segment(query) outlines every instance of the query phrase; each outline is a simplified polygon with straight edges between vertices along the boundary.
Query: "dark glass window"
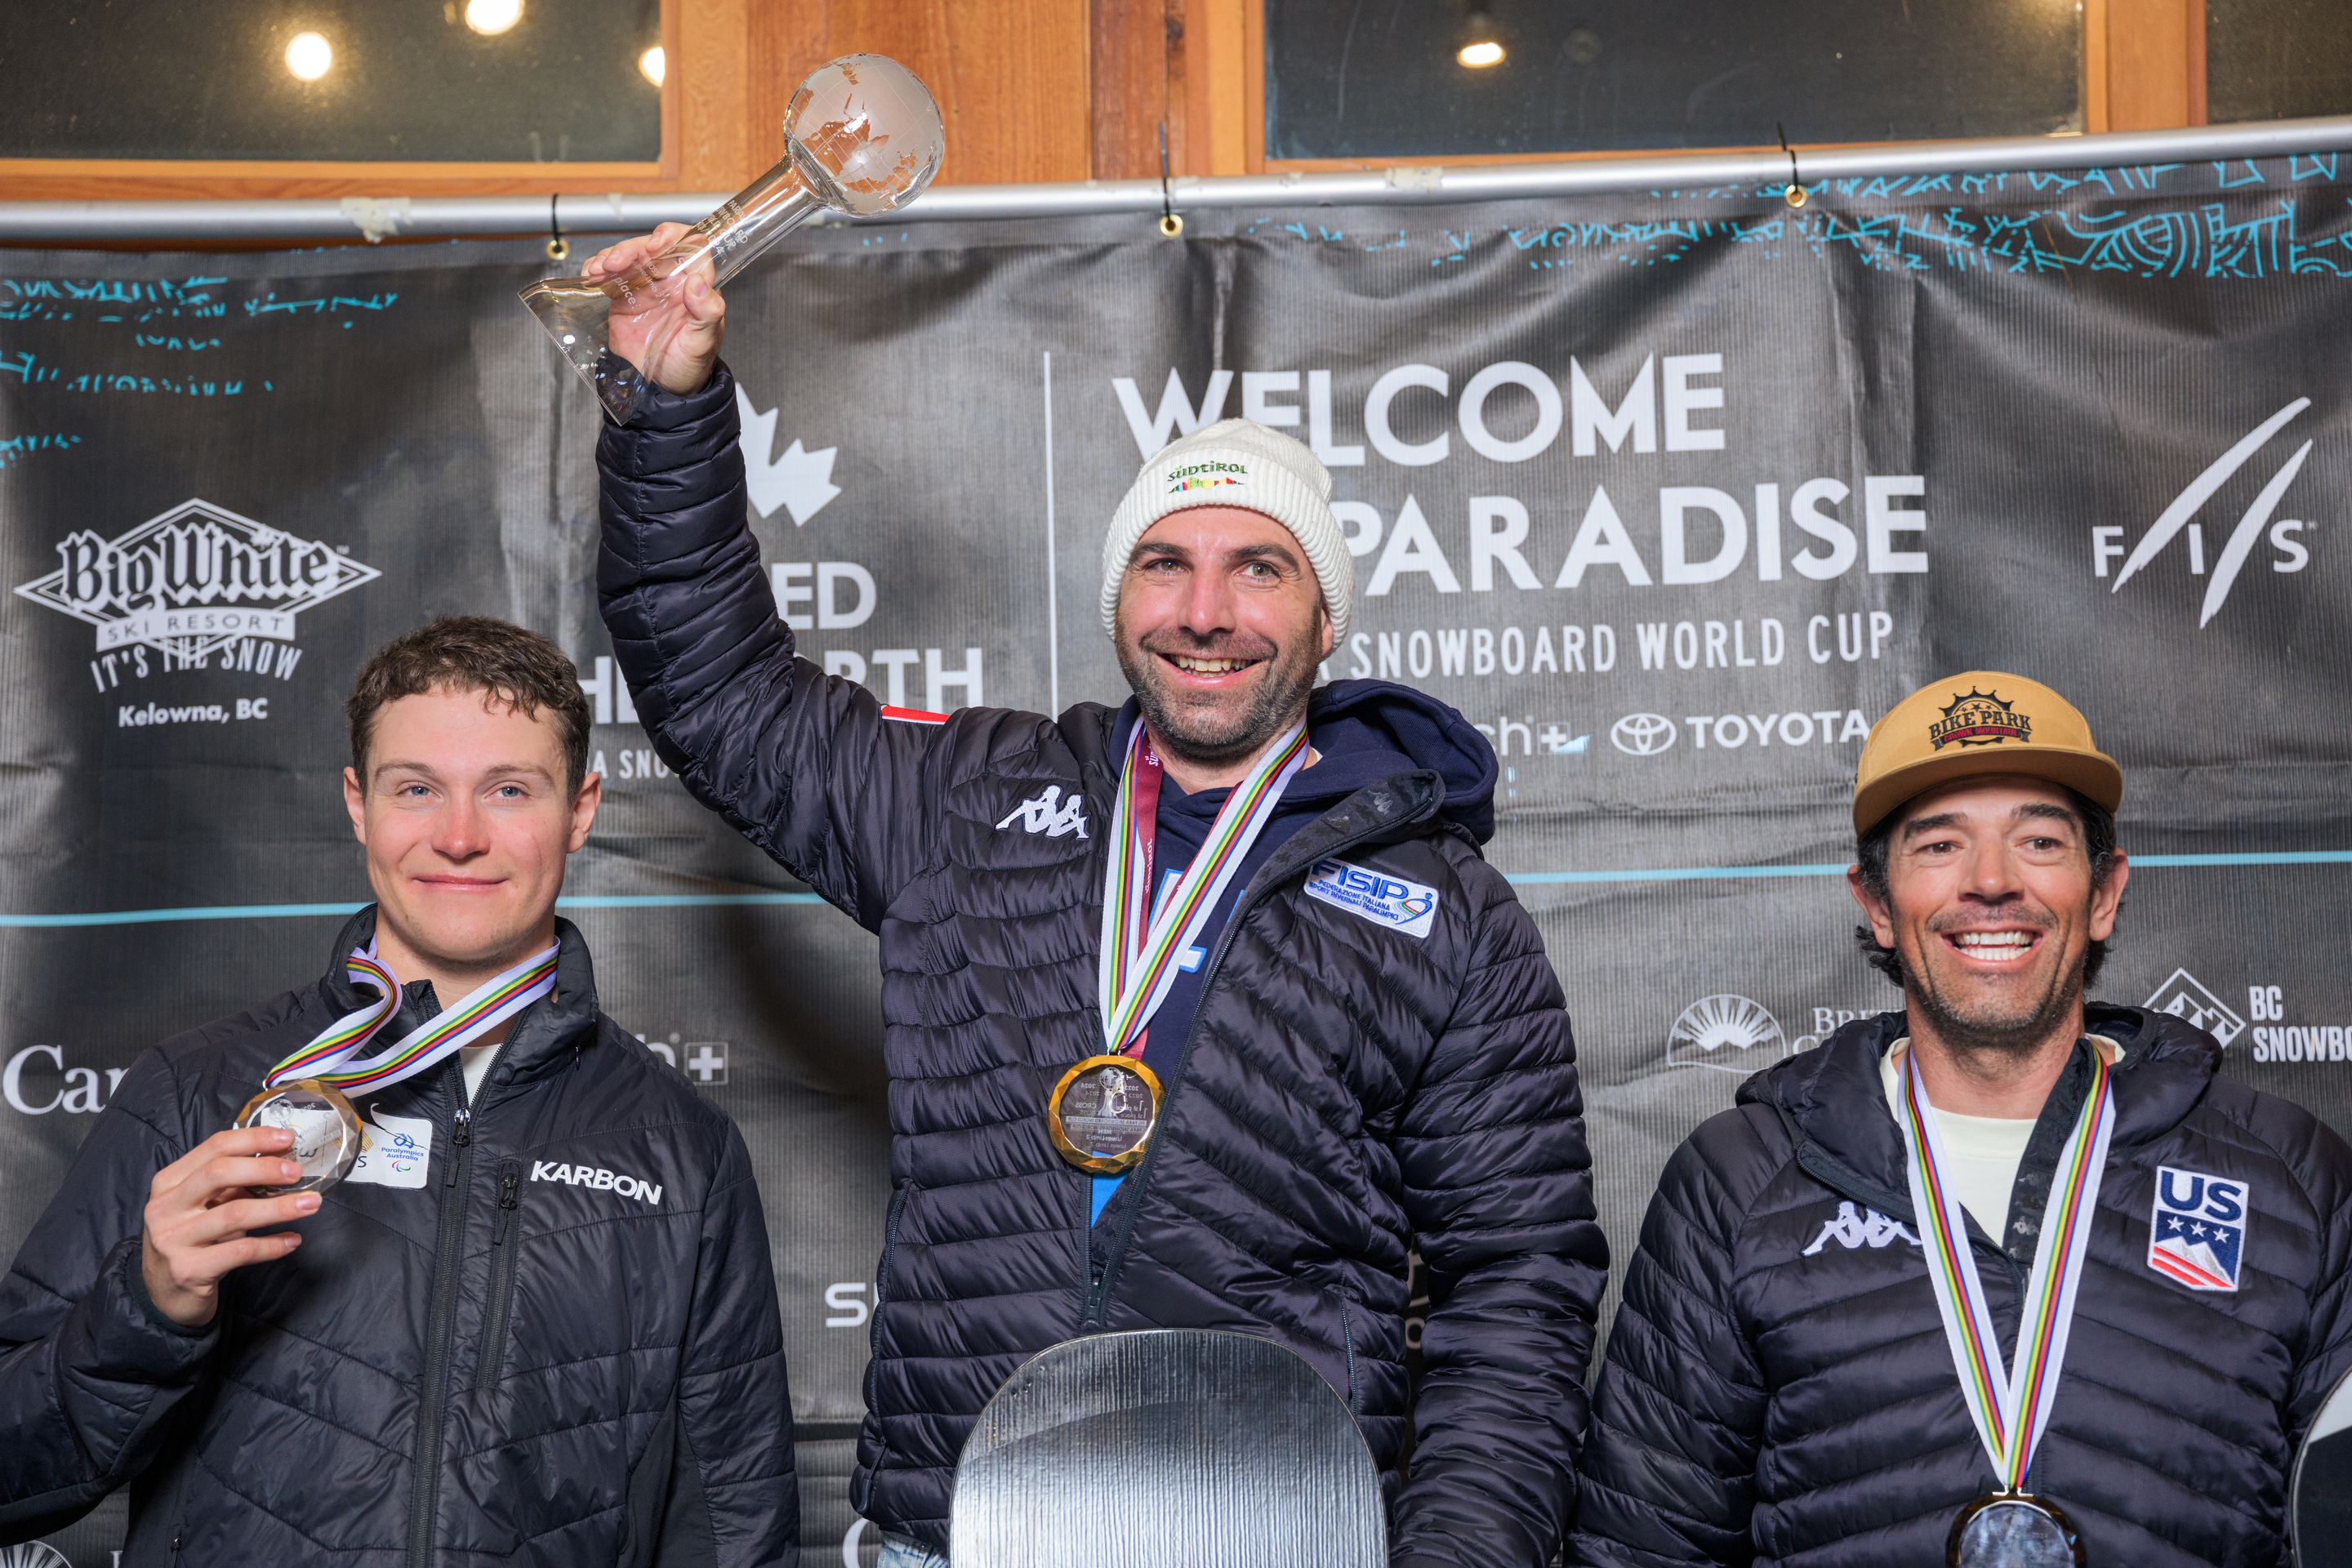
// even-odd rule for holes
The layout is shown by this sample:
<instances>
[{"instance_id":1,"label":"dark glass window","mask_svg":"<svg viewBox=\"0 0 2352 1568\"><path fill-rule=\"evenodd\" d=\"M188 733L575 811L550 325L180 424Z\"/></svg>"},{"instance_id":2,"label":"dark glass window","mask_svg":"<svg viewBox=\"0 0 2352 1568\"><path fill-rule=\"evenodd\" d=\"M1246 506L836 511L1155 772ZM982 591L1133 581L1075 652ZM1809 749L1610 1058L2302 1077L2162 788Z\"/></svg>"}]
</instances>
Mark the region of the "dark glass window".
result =
<instances>
[{"instance_id":1,"label":"dark glass window","mask_svg":"<svg viewBox=\"0 0 2352 1568\"><path fill-rule=\"evenodd\" d=\"M2082 12L2074 0L1809 0L1800 5L1727 0L1265 0L1267 154L1273 158L1394 157L1771 144L1777 121L1795 142L1836 142L2046 133L2082 128ZM1456 58L1465 44L1488 40L1501 47L1501 62L1474 70Z\"/></svg>"},{"instance_id":2,"label":"dark glass window","mask_svg":"<svg viewBox=\"0 0 2352 1568\"><path fill-rule=\"evenodd\" d=\"M2208 0L2206 34L2208 121L2216 123L2333 115L2352 110L2352 6L2344 0Z\"/></svg>"},{"instance_id":3,"label":"dark glass window","mask_svg":"<svg viewBox=\"0 0 2352 1568\"><path fill-rule=\"evenodd\" d=\"M0 35L0 157L477 162L654 162L660 156L659 95L643 56L660 40L658 0L0 0L7 17Z\"/></svg>"}]
</instances>

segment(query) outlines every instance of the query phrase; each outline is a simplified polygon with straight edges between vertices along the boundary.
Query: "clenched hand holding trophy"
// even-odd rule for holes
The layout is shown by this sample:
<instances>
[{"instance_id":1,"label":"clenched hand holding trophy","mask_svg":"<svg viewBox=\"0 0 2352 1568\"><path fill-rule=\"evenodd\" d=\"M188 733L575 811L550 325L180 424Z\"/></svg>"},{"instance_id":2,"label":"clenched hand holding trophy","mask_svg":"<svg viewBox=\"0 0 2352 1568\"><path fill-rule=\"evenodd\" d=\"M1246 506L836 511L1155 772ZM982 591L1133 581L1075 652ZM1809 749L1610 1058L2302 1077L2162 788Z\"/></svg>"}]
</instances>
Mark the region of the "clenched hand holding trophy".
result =
<instances>
[{"instance_id":1,"label":"clenched hand holding trophy","mask_svg":"<svg viewBox=\"0 0 2352 1568\"><path fill-rule=\"evenodd\" d=\"M786 109L784 156L766 174L691 228L667 224L656 230L653 247L625 244L593 258L579 278L541 279L520 291L520 298L593 390L613 422L625 422L641 400L646 377L658 380L678 336L709 331L721 309L714 290L793 229L825 209L859 216L885 214L915 199L939 172L944 132L938 108L923 84L895 62L881 56L855 55L830 61L805 79ZM616 334L624 338L641 370L604 353Z\"/></svg>"}]
</instances>

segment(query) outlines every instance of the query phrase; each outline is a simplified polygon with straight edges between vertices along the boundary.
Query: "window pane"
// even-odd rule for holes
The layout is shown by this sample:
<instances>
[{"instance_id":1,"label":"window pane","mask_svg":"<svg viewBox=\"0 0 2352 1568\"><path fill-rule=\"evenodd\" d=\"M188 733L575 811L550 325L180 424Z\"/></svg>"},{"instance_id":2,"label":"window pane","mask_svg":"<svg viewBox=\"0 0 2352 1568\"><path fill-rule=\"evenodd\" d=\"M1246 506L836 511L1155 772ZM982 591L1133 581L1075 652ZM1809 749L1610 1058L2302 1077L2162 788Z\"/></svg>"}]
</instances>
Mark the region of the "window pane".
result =
<instances>
[{"instance_id":1,"label":"window pane","mask_svg":"<svg viewBox=\"0 0 2352 1568\"><path fill-rule=\"evenodd\" d=\"M2209 0L2207 6L2207 68L2208 121L2216 123L2332 115L2352 110L2352 9L2341 0Z\"/></svg>"},{"instance_id":2,"label":"window pane","mask_svg":"<svg viewBox=\"0 0 2352 1568\"><path fill-rule=\"evenodd\" d=\"M366 161L652 162L659 157L659 91L640 68L641 56L660 39L657 0L3 0L9 17L0 36L0 156L63 158L270 159Z\"/></svg>"},{"instance_id":3,"label":"window pane","mask_svg":"<svg viewBox=\"0 0 2352 1568\"><path fill-rule=\"evenodd\" d=\"M1747 0L1488 0L1482 7L1458 0L1265 0L1267 154L1275 158L1383 157L1771 144L1780 121L1793 141L1827 142L2045 133L2082 128L2082 13L2077 0L1812 0L1799 5ZM1500 63L1473 70L1456 59L1465 44L1489 37L1503 49Z\"/></svg>"}]
</instances>

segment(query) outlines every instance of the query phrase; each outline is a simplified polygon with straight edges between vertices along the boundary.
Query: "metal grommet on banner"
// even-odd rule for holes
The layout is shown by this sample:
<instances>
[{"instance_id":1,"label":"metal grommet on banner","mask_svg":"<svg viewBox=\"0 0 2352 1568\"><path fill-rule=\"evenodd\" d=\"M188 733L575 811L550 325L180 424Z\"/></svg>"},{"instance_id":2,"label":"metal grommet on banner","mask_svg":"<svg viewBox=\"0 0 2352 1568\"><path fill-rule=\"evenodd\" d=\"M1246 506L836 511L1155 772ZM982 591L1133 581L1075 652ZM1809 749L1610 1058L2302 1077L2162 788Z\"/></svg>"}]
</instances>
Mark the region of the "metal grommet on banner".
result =
<instances>
[{"instance_id":1,"label":"metal grommet on banner","mask_svg":"<svg viewBox=\"0 0 2352 1568\"><path fill-rule=\"evenodd\" d=\"M561 229L558 208L559 195L551 194L550 200L550 236L545 246L545 253L551 261L562 262L568 258L570 247Z\"/></svg>"},{"instance_id":2,"label":"metal grommet on banner","mask_svg":"<svg viewBox=\"0 0 2352 1568\"><path fill-rule=\"evenodd\" d=\"M1783 200L1791 209L1801 209L1809 199L1801 179L1796 153L1790 144L1784 124L1775 121L1781 149L1788 155L1790 162L1790 179L1782 193Z\"/></svg>"},{"instance_id":3,"label":"metal grommet on banner","mask_svg":"<svg viewBox=\"0 0 2352 1568\"><path fill-rule=\"evenodd\" d=\"M1171 189L1170 163L1166 125L1164 121L1159 124L1158 132L1163 211L1157 226L1160 236L1170 238L1179 237L1184 230L1184 218L1173 211Z\"/></svg>"}]
</instances>

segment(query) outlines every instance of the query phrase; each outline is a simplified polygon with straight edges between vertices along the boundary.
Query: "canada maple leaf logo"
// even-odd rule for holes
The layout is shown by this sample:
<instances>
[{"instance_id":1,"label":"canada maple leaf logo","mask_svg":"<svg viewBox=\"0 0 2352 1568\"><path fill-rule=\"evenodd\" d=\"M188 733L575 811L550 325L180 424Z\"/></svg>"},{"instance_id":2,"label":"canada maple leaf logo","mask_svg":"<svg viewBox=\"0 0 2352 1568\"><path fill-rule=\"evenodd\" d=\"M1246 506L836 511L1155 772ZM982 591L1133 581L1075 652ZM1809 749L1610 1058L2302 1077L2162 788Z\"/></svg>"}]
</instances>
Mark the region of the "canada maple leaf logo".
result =
<instances>
[{"instance_id":1,"label":"canada maple leaf logo","mask_svg":"<svg viewBox=\"0 0 2352 1568\"><path fill-rule=\"evenodd\" d=\"M740 384L736 390L741 429L740 443L745 458L747 486L751 502L764 520L782 507L789 510L796 526L803 526L842 491L829 480L837 447L807 450L797 437L783 453L772 457L778 410L756 411Z\"/></svg>"}]
</instances>

